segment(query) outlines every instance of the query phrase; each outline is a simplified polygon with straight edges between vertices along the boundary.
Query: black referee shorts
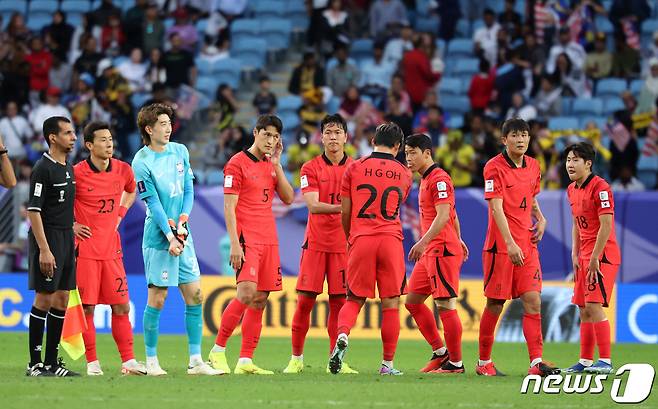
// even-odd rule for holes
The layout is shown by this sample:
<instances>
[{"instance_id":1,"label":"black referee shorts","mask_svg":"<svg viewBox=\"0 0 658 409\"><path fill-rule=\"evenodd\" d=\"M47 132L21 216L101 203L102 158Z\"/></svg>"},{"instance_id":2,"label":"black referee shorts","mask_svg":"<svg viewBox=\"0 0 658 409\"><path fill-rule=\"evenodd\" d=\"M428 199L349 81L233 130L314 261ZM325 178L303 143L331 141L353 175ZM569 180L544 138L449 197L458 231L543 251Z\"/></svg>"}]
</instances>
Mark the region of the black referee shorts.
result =
<instances>
[{"instance_id":1,"label":"black referee shorts","mask_svg":"<svg viewBox=\"0 0 658 409\"><path fill-rule=\"evenodd\" d=\"M39 261L40 250L31 229L28 236L29 244L29 289L38 292L54 292L58 290L72 290L76 288L76 270L74 240L74 234L72 229L54 229L44 228L46 239L56 262L56 268L52 278L46 278L41 272Z\"/></svg>"}]
</instances>

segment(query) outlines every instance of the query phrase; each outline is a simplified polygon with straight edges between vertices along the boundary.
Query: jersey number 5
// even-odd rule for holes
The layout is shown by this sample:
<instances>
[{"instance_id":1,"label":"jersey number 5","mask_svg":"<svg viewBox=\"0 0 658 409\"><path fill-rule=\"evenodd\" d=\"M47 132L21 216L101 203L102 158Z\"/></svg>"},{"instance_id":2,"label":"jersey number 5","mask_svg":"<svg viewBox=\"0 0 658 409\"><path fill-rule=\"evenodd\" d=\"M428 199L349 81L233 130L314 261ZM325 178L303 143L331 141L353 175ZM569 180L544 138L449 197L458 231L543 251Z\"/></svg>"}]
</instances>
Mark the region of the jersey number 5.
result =
<instances>
[{"instance_id":1,"label":"jersey number 5","mask_svg":"<svg viewBox=\"0 0 658 409\"><path fill-rule=\"evenodd\" d=\"M390 186L384 190L381 196L380 205L380 212L382 217L386 220L394 220L398 215L400 206L403 196L401 189L396 186ZM362 190L368 190L371 194L357 214L357 218L375 219L376 215L372 213L366 213L366 211L376 199L378 195L376 188L372 185L368 184L364 184L357 186L357 191ZM397 203L394 211L392 215L387 214L386 204L389 196L392 192L397 192Z\"/></svg>"}]
</instances>

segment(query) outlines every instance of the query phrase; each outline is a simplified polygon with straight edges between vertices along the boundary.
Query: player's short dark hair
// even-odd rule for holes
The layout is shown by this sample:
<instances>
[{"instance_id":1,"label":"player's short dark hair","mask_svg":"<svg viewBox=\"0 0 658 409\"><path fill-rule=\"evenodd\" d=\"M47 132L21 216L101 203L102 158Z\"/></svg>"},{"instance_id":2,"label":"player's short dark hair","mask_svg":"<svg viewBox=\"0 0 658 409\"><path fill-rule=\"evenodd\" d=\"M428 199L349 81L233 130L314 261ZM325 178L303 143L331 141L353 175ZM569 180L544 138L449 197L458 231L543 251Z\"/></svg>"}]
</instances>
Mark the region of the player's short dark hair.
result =
<instances>
[{"instance_id":1,"label":"player's short dark hair","mask_svg":"<svg viewBox=\"0 0 658 409\"><path fill-rule=\"evenodd\" d=\"M283 125L281 120L278 116L270 114L259 115L255 127L256 131L261 131L259 130L265 129L269 126L274 126L279 133L281 133L283 129Z\"/></svg>"},{"instance_id":2,"label":"player's short dark hair","mask_svg":"<svg viewBox=\"0 0 658 409\"><path fill-rule=\"evenodd\" d=\"M515 132L531 132L528 123L524 120L518 117L514 117L507 120L503 123L502 128L502 137L507 137L510 133Z\"/></svg>"},{"instance_id":3,"label":"player's short dark hair","mask_svg":"<svg viewBox=\"0 0 658 409\"><path fill-rule=\"evenodd\" d=\"M406 137L405 142L405 146L412 148L419 148L423 153L426 149L432 151L433 147L431 138L427 135L422 133L416 133Z\"/></svg>"},{"instance_id":4,"label":"player's short dark hair","mask_svg":"<svg viewBox=\"0 0 658 409\"><path fill-rule=\"evenodd\" d=\"M593 163L596 155L594 147L590 143L586 142L579 142L570 145L564 149L564 155L565 158L571 151L575 157L582 158L585 162L590 161Z\"/></svg>"},{"instance_id":5,"label":"player's short dark hair","mask_svg":"<svg viewBox=\"0 0 658 409\"><path fill-rule=\"evenodd\" d=\"M53 134L56 135L61 131L60 122L71 123L71 120L65 117L61 116L54 116L46 119L43 124L43 135L49 147L50 145L49 135Z\"/></svg>"},{"instance_id":6,"label":"player's short dark hair","mask_svg":"<svg viewBox=\"0 0 658 409\"><path fill-rule=\"evenodd\" d=\"M94 139L94 135L96 131L101 130L111 130L109 123L102 121L92 121L86 125L83 130L84 142L93 143Z\"/></svg>"},{"instance_id":7,"label":"player's short dark hair","mask_svg":"<svg viewBox=\"0 0 658 409\"><path fill-rule=\"evenodd\" d=\"M146 125L151 127L155 125L160 115L164 114L168 115L170 119L173 117L173 109L168 105L160 103L155 103L142 107L138 113L137 118L137 123L144 145L148 145L152 142L150 136L146 131Z\"/></svg>"},{"instance_id":8,"label":"player's short dark hair","mask_svg":"<svg viewBox=\"0 0 658 409\"><path fill-rule=\"evenodd\" d=\"M385 123L378 126L375 132L374 141L374 145L385 146L385 147L394 148L396 144L401 145L404 143L404 134L400 127L396 123L388 122L390 123Z\"/></svg>"},{"instance_id":9,"label":"player's short dark hair","mask_svg":"<svg viewBox=\"0 0 658 409\"><path fill-rule=\"evenodd\" d=\"M347 124L345 120L339 113L336 113L331 115L326 115L323 119L321 123L321 133L323 133L325 127L331 124L337 125L343 129L346 134L348 131Z\"/></svg>"}]
</instances>

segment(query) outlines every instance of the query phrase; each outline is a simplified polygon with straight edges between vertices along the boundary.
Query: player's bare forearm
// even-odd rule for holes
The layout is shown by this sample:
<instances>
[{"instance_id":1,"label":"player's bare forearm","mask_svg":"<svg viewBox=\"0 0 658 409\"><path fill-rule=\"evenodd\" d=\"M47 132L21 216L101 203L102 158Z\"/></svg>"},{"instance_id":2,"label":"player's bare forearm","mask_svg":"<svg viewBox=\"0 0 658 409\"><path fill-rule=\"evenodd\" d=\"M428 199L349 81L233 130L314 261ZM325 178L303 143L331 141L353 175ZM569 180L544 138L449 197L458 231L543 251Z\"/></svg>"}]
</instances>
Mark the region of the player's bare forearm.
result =
<instances>
[{"instance_id":1,"label":"player's bare forearm","mask_svg":"<svg viewBox=\"0 0 658 409\"><path fill-rule=\"evenodd\" d=\"M125 191L122 194L120 202L120 206L122 207L129 208L133 205L136 199L136 191L132 192L133 193Z\"/></svg>"},{"instance_id":2,"label":"player's bare forearm","mask_svg":"<svg viewBox=\"0 0 658 409\"><path fill-rule=\"evenodd\" d=\"M343 198L341 202L341 221L343 229L347 238L349 238L351 227L351 199L347 198Z\"/></svg>"},{"instance_id":3,"label":"player's bare forearm","mask_svg":"<svg viewBox=\"0 0 658 409\"><path fill-rule=\"evenodd\" d=\"M610 235L612 228L613 218L612 214L604 214L599 216L600 226L598 231L596 240L595 245L591 257L597 259L599 259L604 249Z\"/></svg>"},{"instance_id":4,"label":"player's bare forearm","mask_svg":"<svg viewBox=\"0 0 658 409\"><path fill-rule=\"evenodd\" d=\"M536 198L534 198L533 201L532 211L532 215L538 222L542 222L545 223L546 219L543 214L541 210L538 202Z\"/></svg>"},{"instance_id":5,"label":"player's bare forearm","mask_svg":"<svg viewBox=\"0 0 658 409\"><path fill-rule=\"evenodd\" d=\"M302 194L308 209L310 213L315 214L330 214L341 213L341 205L337 204L331 204L319 201L319 192L310 192Z\"/></svg>"},{"instance_id":6,"label":"player's bare forearm","mask_svg":"<svg viewBox=\"0 0 658 409\"><path fill-rule=\"evenodd\" d=\"M493 218L505 242L505 244L509 246L510 244L515 243L512 236L507 219L504 213L503 206L503 200L500 198L494 198L489 200L489 206L492 211Z\"/></svg>"},{"instance_id":7,"label":"player's bare forearm","mask_svg":"<svg viewBox=\"0 0 658 409\"><path fill-rule=\"evenodd\" d=\"M580 246L580 240L578 228L577 223L574 218L572 229L572 255L578 255Z\"/></svg>"},{"instance_id":8,"label":"player's bare forearm","mask_svg":"<svg viewBox=\"0 0 658 409\"><path fill-rule=\"evenodd\" d=\"M8 188L13 188L17 183L13 167L7 154L0 154L0 186Z\"/></svg>"},{"instance_id":9,"label":"player's bare forearm","mask_svg":"<svg viewBox=\"0 0 658 409\"><path fill-rule=\"evenodd\" d=\"M450 213L450 204L440 204L435 206L437 214L431 224L427 231L420 240L425 243L429 243L433 239L440 233L445 226L449 219Z\"/></svg>"},{"instance_id":10,"label":"player's bare forearm","mask_svg":"<svg viewBox=\"0 0 658 409\"><path fill-rule=\"evenodd\" d=\"M50 251L48 243L46 239L45 233L41 216L40 212L28 211L28 218L30 222L31 228L40 251Z\"/></svg>"},{"instance_id":11,"label":"player's bare forearm","mask_svg":"<svg viewBox=\"0 0 658 409\"><path fill-rule=\"evenodd\" d=\"M457 234L460 239L461 239L461 229L459 219L457 215L455 215L455 217L454 226Z\"/></svg>"},{"instance_id":12,"label":"player's bare forearm","mask_svg":"<svg viewBox=\"0 0 658 409\"><path fill-rule=\"evenodd\" d=\"M239 245L239 238L237 233L237 229L236 208L238 201L238 195L230 194L224 196L224 213L227 231L230 240L232 245Z\"/></svg>"},{"instance_id":13,"label":"player's bare forearm","mask_svg":"<svg viewBox=\"0 0 658 409\"><path fill-rule=\"evenodd\" d=\"M279 197L285 204L289 205L293 202L294 198L294 190L289 182L286 177L282 166L278 165L274 166L276 174L277 179L277 183L276 190Z\"/></svg>"}]
</instances>

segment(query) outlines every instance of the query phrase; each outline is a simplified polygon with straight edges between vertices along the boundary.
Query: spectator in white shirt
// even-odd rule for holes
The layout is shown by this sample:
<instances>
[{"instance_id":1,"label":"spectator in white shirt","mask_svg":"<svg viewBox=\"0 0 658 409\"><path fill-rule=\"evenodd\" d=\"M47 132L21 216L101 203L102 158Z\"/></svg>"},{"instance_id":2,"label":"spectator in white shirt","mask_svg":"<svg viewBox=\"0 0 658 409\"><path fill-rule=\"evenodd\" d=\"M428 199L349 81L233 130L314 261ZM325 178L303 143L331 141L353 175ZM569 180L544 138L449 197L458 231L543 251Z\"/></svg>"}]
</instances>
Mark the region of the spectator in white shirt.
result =
<instances>
[{"instance_id":1,"label":"spectator in white shirt","mask_svg":"<svg viewBox=\"0 0 658 409\"><path fill-rule=\"evenodd\" d=\"M131 52L130 59L120 64L117 68L121 76L128 81L132 92L142 92L145 88L145 78L147 67L143 62L143 55L140 48L134 48Z\"/></svg>"},{"instance_id":2,"label":"spectator in white shirt","mask_svg":"<svg viewBox=\"0 0 658 409\"><path fill-rule=\"evenodd\" d=\"M559 43L551 47L546 65L546 72L551 74L555 71L557 59L560 54L566 53L571 62L578 71L582 72L587 55L583 47L579 43L572 41L569 27L562 27L559 32Z\"/></svg>"},{"instance_id":3,"label":"spectator in white shirt","mask_svg":"<svg viewBox=\"0 0 658 409\"><path fill-rule=\"evenodd\" d=\"M45 103L40 105L30 113L30 120L33 129L37 134L42 136L43 126L43 122L48 118L54 116L62 116L71 119L71 114L67 108L60 104L60 100L61 92L59 88L49 87L45 92Z\"/></svg>"},{"instance_id":4,"label":"spectator in white shirt","mask_svg":"<svg viewBox=\"0 0 658 409\"><path fill-rule=\"evenodd\" d=\"M413 49L413 43L412 41L414 33L413 29L407 24L401 26L400 37L389 40L386 45L384 51L384 60L396 68L398 63L402 60L404 53Z\"/></svg>"},{"instance_id":5,"label":"spectator in white shirt","mask_svg":"<svg viewBox=\"0 0 658 409\"><path fill-rule=\"evenodd\" d=\"M488 8L484 11L483 16L484 26L476 30L473 36L475 50L475 54L488 60L491 66L496 66L498 42L497 42L500 26L496 21L496 17L495 13L492 9Z\"/></svg>"},{"instance_id":6,"label":"spectator in white shirt","mask_svg":"<svg viewBox=\"0 0 658 409\"><path fill-rule=\"evenodd\" d=\"M23 117L18 115L18 107L16 101L8 101L6 108L6 116L0 120L0 133L3 137L5 146L8 150L9 158L13 160L20 160L26 156L26 152L24 146L29 140L33 134L33 132L28 121Z\"/></svg>"},{"instance_id":7,"label":"spectator in white shirt","mask_svg":"<svg viewBox=\"0 0 658 409\"><path fill-rule=\"evenodd\" d=\"M645 190L645 186L633 175L633 170L628 166L623 166L620 170L619 176L611 185L612 191L639 192Z\"/></svg>"}]
</instances>

